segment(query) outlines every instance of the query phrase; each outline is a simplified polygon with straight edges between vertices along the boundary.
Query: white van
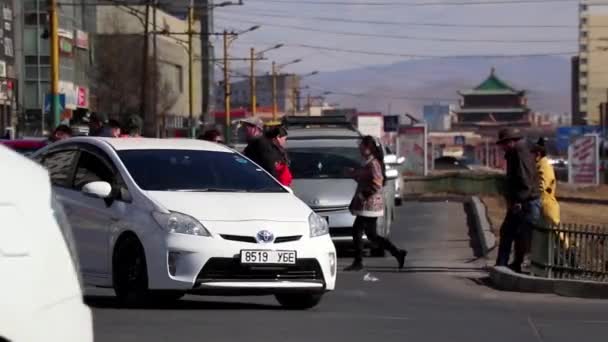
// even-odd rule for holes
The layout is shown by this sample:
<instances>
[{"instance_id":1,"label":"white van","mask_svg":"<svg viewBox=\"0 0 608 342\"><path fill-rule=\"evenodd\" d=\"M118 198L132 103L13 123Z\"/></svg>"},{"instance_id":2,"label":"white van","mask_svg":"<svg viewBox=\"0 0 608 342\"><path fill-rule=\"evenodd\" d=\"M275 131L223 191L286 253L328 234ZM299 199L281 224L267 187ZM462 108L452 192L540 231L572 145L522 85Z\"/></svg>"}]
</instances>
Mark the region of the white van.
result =
<instances>
[{"instance_id":1,"label":"white van","mask_svg":"<svg viewBox=\"0 0 608 342\"><path fill-rule=\"evenodd\" d=\"M47 171L35 163L0 145L0 164L2 168L0 181L0 341L42 341L85 342L93 341L91 310L84 304L70 229L59 204L54 198Z\"/></svg>"}]
</instances>

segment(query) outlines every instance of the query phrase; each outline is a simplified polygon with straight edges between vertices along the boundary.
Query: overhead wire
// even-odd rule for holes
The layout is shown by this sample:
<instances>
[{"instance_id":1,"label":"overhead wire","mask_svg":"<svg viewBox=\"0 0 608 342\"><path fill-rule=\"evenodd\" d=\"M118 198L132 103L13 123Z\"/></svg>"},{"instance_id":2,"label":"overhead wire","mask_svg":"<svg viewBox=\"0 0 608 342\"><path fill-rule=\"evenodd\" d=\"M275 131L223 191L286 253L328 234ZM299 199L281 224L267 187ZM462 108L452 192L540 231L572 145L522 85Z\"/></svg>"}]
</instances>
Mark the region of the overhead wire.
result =
<instances>
[{"instance_id":1,"label":"overhead wire","mask_svg":"<svg viewBox=\"0 0 608 342\"><path fill-rule=\"evenodd\" d=\"M244 23L274 27L284 28L302 31L348 36L361 37L367 37L391 39L402 40L425 41L453 42L472 43L509 43L513 44L524 43L533 43L537 44L542 43L563 43L575 41L578 38L566 39L478 39L480 38L473 39L438 37L425 37L406 35L384 34L357 32L331 30L329 29L321 29L312 27L293 25L289 25L273 23L268 23L257 21L253 21L240 18L237 21ZM216 18L224 20L230 20L232 19L216 15Z\"/></svg>"},{"instance_id":2,"label":"overhead wire","mask_svg":"<svg viewBox=\"0 0 608 342\"><path fill-rule=\"evenodd\" d=\"M510 5L533 4L560 3L579 3L579 0L505 0L483 1L437 1L415 2L405 2L385 1L381 2L365 1L350 1L300 0L295 1L285 0L261 0L258 2L288 4L326 6L367 6L390 7L408 7L431 6L465 6ZM249 2L255 3L259 1L249 0Z\"/></svg>"},{"instance_id":3,"label":"overhead wire","mask_svg":"<svg viewBox=\"0 0 608 342\"><path fill-rule=\"evenodd\" d=\"M499 29L512 28L518 29L539 28L548 28L571 29L579 26L572 24L477 24L455 23L422 22L414 21L401 21L379 20L357 19L352 19L341 17L313 16L299 15L295 15L285 12L270 11L258 12L250 10L246 13L255 15L257 17L273 18L292 19L346 23L355 24L364 24L390 26L410 26L433 27L445 27L452 28L456 27L469 28L495 28Z\"/></svg>"}]
</instances>

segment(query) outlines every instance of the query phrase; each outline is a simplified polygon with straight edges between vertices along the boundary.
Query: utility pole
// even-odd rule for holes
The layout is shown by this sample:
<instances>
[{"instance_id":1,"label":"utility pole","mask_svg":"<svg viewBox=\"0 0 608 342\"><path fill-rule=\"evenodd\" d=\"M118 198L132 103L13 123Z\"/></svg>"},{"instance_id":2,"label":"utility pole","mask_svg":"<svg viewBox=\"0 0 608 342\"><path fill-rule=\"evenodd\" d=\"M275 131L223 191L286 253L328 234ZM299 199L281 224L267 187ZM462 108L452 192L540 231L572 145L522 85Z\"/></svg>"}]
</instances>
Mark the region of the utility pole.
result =
<instances>
[{"instance_id":1,"label":"utility pole","mask_svg":"<svg viewBox=\"0 0 608 342\"><path fill-rule=\"evenodd\" d=\"M158 0L154 0L152 12L153 20L152 18L153 35L152 33L153 42L153 60L152 83L152 114L151 112L153 126L154 130L154 136L159 137L158 112L158 62L157 37L157 12Z\"/></svg>"},{"instance_id":2,"label":"utility pole","mask_svg":"<svg viewBox=\"0 0 608 342\"><path fill-rule=\"evenodd\" d=\"M298 93L297 87L294 86L292 90L291 99L292 97L291 103L292 101L292 114L294 117L297 113L297 95L298 97L297 91Z\"/></svg>"},{"instance_id":3,"label":"utility pole","mask_svg":"<svg viewBox=\"0 0 608 342\"><path fill-rule=\"evenodd\" d=\"M251 112L253 116L256 116L257 110L257 99L256 90L255 67L255 48L251 48L250 53L250 77L251 107Z\"/></svg>"},{"instance_id":4,"label":"utility pole","mask_svg":"<svg viewBox=\"0 0 608 342\"><path fill-rule=\"evenodd\" d=\"M212 120L209 112L210 108L210 98L212 79L211 80L212 72L210 67L211 59L212 59L210 55L211 48L209 38L210 16L212 15L213 7L209 2L209 0L204 0L202 3L203 5L200 11L201 29L201 34L200 38L201 42L201 51L202 59L201 63L202 83L202 110L203 120L207 123Z\"/></svg>"},{"instance_id":5,"label":"utility pole","mask_svg":"<svg viewBox=\"0 0 608 342\"><path fill-rule=\"evenodd\" d=\"M189 70L188 75L188 89L189 99L188 108L189 112L190 134L191 138L195 138L196 132L196 127L194 117L194 108L193 110L194 102L193 94L194 82L193 57L194 53L193 48L193 37L194 7L193 0L190 0L188 11L188 66ZM203 61L203 63L208 63L208 61Z\"/></svg>"},{"instance_id":6,"label":"utility pole","mask_svg":"<svg viewBox=\"0 0 608 342\"><path fill-rule=\"evenodd\" d=\"M150 0L147 0L145 6L144 31L143 43L142 60L142 72L141 76L142 80L141 84L140 105L140 110L144 124L144 134L148 136L152 135L151 134L150 124L150 118L148 114L147 107L148 70L149 43L148 39L149 31L149 24Z\"/></svg>"},{"instance_id":7,"label":"utility pole","mask_svg":"<svg viewBox=\"0 0 608 342\"><path fill-rule=\"evenodd\" d=\"M223 35L223 39L224 79L224 95L225 117L225 139L228 144L231 140L231 98L230 93L231 91L230 86L229 73L228 38L228 31L224 30Z\"/></svg>"},{"instance_id":8,"label":"utility pole","mask_svg":"<svg viewBox=\"0 0 608 342\"><path fill-rule=\"evenodd\" d=\"M51 0L50 3L49 13L50 27L50 51L51 73L51 114L53 118L54 127L58 126L61 120L60 102L59 95L59 48L58 25L57 0Z\"/></svg>"},{"instance_id":9,"label":"utility pole","mask_svg":"<svg viewBox=\"0 0 608 342\"><path fill-rule=\"evenodd\" d=\"M312 101L310 93L307 96L307 102L308 116L312 116L311 108L312 104Z\"/></svg>"},{"instance_id":10,"label":"utility pole","mask_svg":"<svg viewBox=\"0 0 608 342\"><path fill-rule=\"evenodd\" d=\"M272 112L273 122L276 122L277 118L278 105L277 104L277 76L276 63L274 60L272 63Z\"/></svg>"}]
</instances>

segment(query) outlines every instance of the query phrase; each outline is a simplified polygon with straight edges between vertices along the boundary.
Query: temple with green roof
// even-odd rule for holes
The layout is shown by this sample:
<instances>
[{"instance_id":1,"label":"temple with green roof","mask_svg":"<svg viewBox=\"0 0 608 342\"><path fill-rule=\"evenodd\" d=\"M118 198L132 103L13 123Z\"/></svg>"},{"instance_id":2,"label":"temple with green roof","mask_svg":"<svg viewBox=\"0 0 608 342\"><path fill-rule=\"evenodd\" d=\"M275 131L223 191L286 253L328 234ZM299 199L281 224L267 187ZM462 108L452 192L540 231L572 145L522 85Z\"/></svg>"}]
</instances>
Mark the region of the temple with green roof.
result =
<instances>
[{"instance_id":1,"label":"temple with green roof","mask_svg":"<svg viewBox=\"0 0 608 342\"><path fill-rule=\"evenodd\" d=\"M460 109L456 110L456 120L451 127L456 130L464 130L487 131L487 133L492 134L497 130L506 126L515 127L529 127L532 123L530 116L530 110L527 106L527 100L525 90L516 90L496 75L494 67L487 79L473 89L458 92L462 97L460 105Z\"/></svg>"}]
</instances>

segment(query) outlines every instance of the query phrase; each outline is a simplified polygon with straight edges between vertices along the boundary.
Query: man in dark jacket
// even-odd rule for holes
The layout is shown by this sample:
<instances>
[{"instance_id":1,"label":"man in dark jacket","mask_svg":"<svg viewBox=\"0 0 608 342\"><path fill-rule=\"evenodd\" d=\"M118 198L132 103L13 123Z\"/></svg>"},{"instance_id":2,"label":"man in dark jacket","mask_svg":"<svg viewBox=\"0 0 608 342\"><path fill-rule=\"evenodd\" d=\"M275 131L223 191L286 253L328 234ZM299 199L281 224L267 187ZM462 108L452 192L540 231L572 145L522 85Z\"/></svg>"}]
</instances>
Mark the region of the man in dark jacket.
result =
<instances>
[{"instance_id":1,"label":"man in dark jacket","mask_svg":"<svg viewBox=\"0 0 608 342\"><path fill-rule=\"evenodd\" d=\"M516 272L521 272L521 266L529 249L533 224L540 218L540 193L538 187L539 181L535 158L531 151L530 146L517 129L513 128L507 128L500 131L497 144L501 146L505 152L505 157L507 164L506 183L506 198L508 207L506 216L501 227L497 266L508 266ZM515 256L512 264L508 264L513 243L515 244Z\"/></svg>"},{"instance_id":2,"label":"man in dark jacket","mask_svg":"<svg viewBox=\"0 0 608 342\"><path fill-rule=\"evenodd\" d=\"M263 131L263 122L258 118L253 117L241 120L241 124L245 126L248 144L243 153L247 157L253 161L275 177L277 176L276 168L275 164L278 160L277 155L270 139L264 136Z\"/></svg>"}]
</instances>

